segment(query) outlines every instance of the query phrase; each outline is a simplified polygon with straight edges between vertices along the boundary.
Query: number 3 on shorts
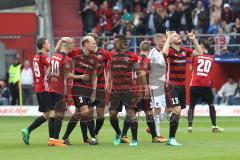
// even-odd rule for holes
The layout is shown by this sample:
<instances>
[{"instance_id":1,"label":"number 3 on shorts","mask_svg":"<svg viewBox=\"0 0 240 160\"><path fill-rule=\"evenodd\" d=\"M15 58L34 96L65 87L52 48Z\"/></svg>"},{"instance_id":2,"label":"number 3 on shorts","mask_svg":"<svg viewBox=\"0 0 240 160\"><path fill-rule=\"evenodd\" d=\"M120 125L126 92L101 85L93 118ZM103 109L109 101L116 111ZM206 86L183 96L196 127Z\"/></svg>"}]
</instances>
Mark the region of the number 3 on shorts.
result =
<instances>
[{"instance_id":1,"label":"number 3 on shorts","mask_svg":"<svg viewBox=\"0 0 240 160\"><path fill-rule=\"evenodd\" d=\"M81 97L79 97L79 102L82 103L83 103L83 98Z\"/></svg>"},{"instance_id":2,"label":"number 3 on shorts","mask_svg":"<svg viewBox=\"0 0 240 160\"><path fill-rule=\"evenodd\" d=\"M179 104L179 100L176 96L175 98L171 98L172 102L173 105L178 104Z\"/></svg>"}]
</instances>

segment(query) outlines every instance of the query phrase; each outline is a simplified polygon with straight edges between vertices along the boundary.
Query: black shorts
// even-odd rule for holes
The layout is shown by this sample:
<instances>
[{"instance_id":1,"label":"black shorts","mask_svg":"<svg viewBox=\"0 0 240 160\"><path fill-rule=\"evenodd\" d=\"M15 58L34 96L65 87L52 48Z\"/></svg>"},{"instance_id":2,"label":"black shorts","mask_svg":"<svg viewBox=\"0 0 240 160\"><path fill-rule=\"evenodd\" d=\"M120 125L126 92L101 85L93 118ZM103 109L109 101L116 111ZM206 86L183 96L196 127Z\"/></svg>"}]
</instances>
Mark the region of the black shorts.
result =
<instances>
[{"instance_id":1,"label":"black shorts","mask_svg":"<svg viewBox=\"0 0 240 160\"><path fill-rule=\"evenodd\" d=\"M93 92L94 91L90 88L82 87L76 87L72 88L73 99L75 106L75 107L79 108L86 105L93 107L95 106L99 107L97 106L102 106L102 105L104 101L104 91L98 90L96 92L96 99L93 103L89 102L91 101L91 96Z\"/></svg>"},{"instance_id":2,"label":"black shorts","mask_svg":"<svg viewBox=\"0 0 240 160\"><path fill-rule=\"evenodd\" d=\"M174 86L170 92L169 90L166 94L166 102L167 108L172 108L177 106L181 106L181 110L182 109L186 108L186 95L185 86Z\"/></svg>"},{"instance_id":3,"label":"black shorts","mask_svg":"<svg viewBox=\"0 0 240 160\"><path fill-rule=\"evenodd\" d=\"M55 110L62 111L66 111L67 109L67 101L64 95L58 93L52 92L50 92L50 94L52 105Z\"/></svg>"},{"instance_id":4,"label":"black shorts","mask_svg":"<svg viewBox=\"0 0 240 160\"><path fill-rule=\"evenodd\" d=\"M208 106L209 105L213 104L214 98L213 91L212 93L212 88L210 87L205 87L191 86L190 89L190 106L193 106L194 107L197 103L200 97L201 97L203 101L207 102Z\"/></svg>"},{"instance_id":5,"label":"black shorts","mask_svg":"<svg viewBox=\"0 0 240 160\"><path fill-rule=\"evenodd\" d=\"M48 92L46 91L44 92L37 92L36 94L39 106L38 111L41 112L46 112L50 110L53 110L54 109L52 105L51 98Z\"/></svg>"},{"instance_id":6,"label":"black shorts","mask_svg":"<svg viewBox=\"0 0 240 160\"><path fill-rule=\"evenodd\" d=\"M110 98L110 106L109 110L111 111L112 110L119 112L121 112L123 107L123 105L127 108L134 108L132 109L136 108L134 96L134 92L133 91L121 92L113 91L112 93L111 91Z\"/></svg>"},{"instance_id":7,"label":"black shorts","mask_svg":"<svg viewBox=\"0 0 240 160\"><path fill-rule=\"evenodd\" d=\"M137 111L151 111L152 109L150 104L151 100L149 99L141 99L137 104Z\"/></svg>"}]
</instances>

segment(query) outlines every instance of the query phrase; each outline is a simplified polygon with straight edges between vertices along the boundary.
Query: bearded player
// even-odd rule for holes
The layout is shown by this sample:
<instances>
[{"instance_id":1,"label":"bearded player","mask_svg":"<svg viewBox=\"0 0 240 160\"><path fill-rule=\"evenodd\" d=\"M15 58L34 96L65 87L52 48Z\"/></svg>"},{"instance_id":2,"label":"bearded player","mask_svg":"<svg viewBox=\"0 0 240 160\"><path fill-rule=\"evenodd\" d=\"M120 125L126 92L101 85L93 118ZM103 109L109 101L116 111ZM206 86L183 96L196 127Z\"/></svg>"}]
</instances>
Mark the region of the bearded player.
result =
<instances>
[{"instance_id":1,"label":"bearded player","mask_svg":"<svg viewBox=\"0 0 240 160\"><path fill-rule=\"evenodd\" d=\"M176 134L178 127L181 112L181 108L182 109L186 108L186 102L185 81L185 77L186 61L187 57L190 57L199 56L203 54L202 50L194 34L193 33L189 33L187 32L189 38L192 42L196 50L194 50L187 48L181 46L182 41L179 35L175 32L166 32L167 36L167 39L164 45L162 52L165 56L167 66L166 73L166 90L165 88L166 94L166 103L168 108L170 121L169 138L168 142L167 140L167 145L174 146L180 146L181 144L176 141Z\"/></svg>"},{"instance_id":2,"label":"bearded player","mask_svg":"<svg viewBox=\"0 0 240 160\"><path fill-rule=\"evenodd\" d=\"M129 121L132 134L132 142L128 146L138 146L137 133L138 127L138 123L135 112L135 104L134 91L133 74L135 73L134 69L134 65L139 62L139 57L135 53L127 51L127 41L125 36L119 34L114 40L114 47L115 51L111 53L109 72L109 76L110 80L109 81L112 88L110 98L110 106L109 110L110 114L110 122L115 131L116 135L113 144L118 146L121 142L121 130L119 126L118 113L122 111L123 104L126 110Z\"/></svg>"},{"instance_id":3,"label":"bearded player","mask_svg":"<svg viewBox=\"0 0 240 160\"><path fill-rule=\"evenodd\" d=\"M21 133L22 133L24 143L28 145L29 145L29 143L30 133L41 125L49 119L49 125L48 123L49 131L49 138L53 137L53 128L52 128L54 121L52 120L54 117L54 111L51 104L50 99L51 101L48 91L48 83L46 78L47 70L48 66L50 62L50 58L47 56L47 52L51 51L50 50L50 44L48 39L44 38L41 38L37 40L37 47L40 51L35 55L33 59L34 79L34 87L38 102L39 106L39 107L38 111L43 113L43 115L35 119L35 120L28 128L22 129Z\"/></svg>"},{"instance_id":4,"label":"bearded player","mask_svg":"<svg viewBox=\"0 0 240 160\"><path fill-rule=\"evenodd\" d=\"M207 103L209 106L209 112L212 124L212 132L222 132L224 129L217 126L216 123L216 111L213 103L214 99L214 97L212 91L212 84L210 78L211 74L213 71L212 69L214 65L214 57L210 55L209 55L208 51L210 47L210 42L207 40L202 40L201 44L200 45L204 54L200 56L192 58L190 69L192 72L192 77L190 85L190 103L188 113L188 125L187 132L191 133L192 131L192 127L194 115L194 109L200 97L201 97L203 101Z\"/></svg>"}]
</instances>

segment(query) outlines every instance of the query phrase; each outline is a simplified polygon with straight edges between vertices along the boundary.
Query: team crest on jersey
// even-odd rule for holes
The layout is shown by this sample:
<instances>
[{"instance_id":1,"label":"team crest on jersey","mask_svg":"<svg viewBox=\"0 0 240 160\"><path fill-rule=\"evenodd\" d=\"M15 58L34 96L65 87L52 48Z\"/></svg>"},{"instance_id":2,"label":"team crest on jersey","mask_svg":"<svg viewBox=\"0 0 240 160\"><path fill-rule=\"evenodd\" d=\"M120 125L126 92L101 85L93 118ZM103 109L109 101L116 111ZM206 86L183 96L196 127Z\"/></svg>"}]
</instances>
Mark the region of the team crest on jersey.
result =
<instances>
[{"instance_id":1,"label":"team crest on jersey","mask_svg":"<svg viewBox=\"0 0 240 160\"><path fill-rule=\"evenodd\" d=\"M94 62L94 61L95 60L91 59L89 60L92 65Z\"/></svg>"},{"instance_id":2,"label":"team crest on jersey","mask_svg":"<svg viewBox=\"0 0 240 160\"><path fill-rule=\"evenodd\" d=\"M101 55L97 55L97 58L100 60L104 59L103 58L103 56Z\"/></svg>"},{"instance_id":3,"label":"team crest on jersey","mask_svg":"<svg viewBox=\"0 0 240 160\"><path fill-rule=\"evenodd\" d=\"M129 57L124 57L124 61L128 62L129 61Z\"/></svg>"},{"instance_id":4,"label":"team crest on jersey","mask_svg":"<svg viewBox=\"0 0 240 160\"><path fill-rule=\"evenodd\" d=\"M182 53L183 56L186 56L186 52L184 50Z\"/></svg>"}]
</instances>

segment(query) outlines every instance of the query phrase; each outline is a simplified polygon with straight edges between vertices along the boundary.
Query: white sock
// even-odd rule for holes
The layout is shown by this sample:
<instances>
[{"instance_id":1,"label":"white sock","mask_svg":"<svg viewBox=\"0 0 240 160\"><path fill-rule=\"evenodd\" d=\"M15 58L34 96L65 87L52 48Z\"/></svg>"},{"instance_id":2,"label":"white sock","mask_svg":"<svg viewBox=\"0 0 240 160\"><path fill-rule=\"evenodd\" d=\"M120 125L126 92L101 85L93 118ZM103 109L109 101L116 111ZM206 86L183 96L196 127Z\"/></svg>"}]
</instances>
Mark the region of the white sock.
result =
<instances>
[{"instance_id":1,"label":"white sock","mask_svg":"<svg viewBox=\"0 0 240 160\"><path fill-rule=\"evenodd\" d=\"M158 116L154 116L155 125L156 131L157 136L160 136L160 117Z\"/></svg>"}]
</instances>

